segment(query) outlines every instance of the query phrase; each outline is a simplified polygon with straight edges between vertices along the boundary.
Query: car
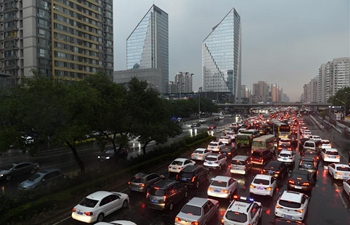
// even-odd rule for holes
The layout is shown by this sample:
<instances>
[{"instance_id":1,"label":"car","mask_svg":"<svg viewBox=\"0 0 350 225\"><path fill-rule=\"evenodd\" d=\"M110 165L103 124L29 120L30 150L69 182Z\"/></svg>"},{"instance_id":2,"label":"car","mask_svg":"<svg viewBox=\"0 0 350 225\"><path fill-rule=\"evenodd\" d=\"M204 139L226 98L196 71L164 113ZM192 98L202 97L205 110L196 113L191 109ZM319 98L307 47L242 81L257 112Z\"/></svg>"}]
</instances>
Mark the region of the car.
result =
<instances>
[{"instance_id":1,"label":"car","mask_svg":"<svg viewBox=\"0 0 350 225\"><path fill-rule=\"evenodd\" d=\"M251 170L252 166L251 160L249 156L243 155L237 155L231 160L230 173L233 174L239 174L246 175Z\"/></svg>"},{"instance_id":2,"label":"car","mask_svg":"<svg viewBox=\"0 0 350 225\"><path fill-rule=\"evenodd\" d=\"M310 137L312 134L312 132L308 129L307 129L303 131L303 137L310 138Z\"/></svg>"},{"instance_id":3,"label":"car","mask_svg":"<svg viewBox=\"0 0 350 225\"><path fill-rule=\"evenodd\" d=\"M285 149L292 150L291 141L291 139L287 138L282 138L279 140L278 147L278 151L282 151L280 150Z\"/></svg>"},{"instance_id":4,"label":"car","mask_svg":"<svg viewBox=\"0 0 350 225\"><path fill-rule=\"evenodd\" d=\"M213 130L217 128L216 125L211 125L207 127L207 130Z\"/></svg>"},{"instance_id":5,"label":"car","mask_svg":"<svg viewBox=\"0 0 350 225\"><path fill-rule=\"evenodd\" d=\"M350 198L350 177L349 179L343 180L343 189L345 193L349 196L349 200Z\"/></svg>"},{"instance_id":6,"label":"car","mask_svg":"<svg viewBox=\"0 0 350 225\"><path fill-rule=\"evenodd\" d=\"M319 150L317 146L317 142L321 142L319 141L311 140L307 140L306 142L305 140L303 147L303 151L310 150L311 150L315 151L319 153Z\"/></svg>"},{"instance_id":7,"label":"car","mask_svg":"<svg viewBox=\"0 0 350 225\"><path fill-rule=\"evenodd\" d=\"M302 160L304 158L312 158L317 164L317 166L320 160L320 158L317 152L313 150L307 150L305 151L304 151L301 153L302 157L301 156Z\"/></svg>"},{"instance_id":8,"label":"car","mask_svg":"<svg viewBox=\"0 0 350 225\"><path fill-rule=\"evenodd\" d=\"M0 169L0 180L6 180L8 181L12 179L12 177L21 176L19 175L30 174L28 173L34 174L39 169L39 165L38 163L28 162L21 162L19 163L13 163L10 165L6 167Z\"/></svg>"},{"instance_id":9,"label":"car","mask_svg":"<svg viewBox=\"0 0 350 225\"><path fill-rule=\"evenodd\" d=\"M227 158L223 155L219 153L210 153L205 159L203 166L210 169L216 169L221 170L221 169L226 167L227 163Z\"/></svg>"},{"instance_id":10,"label":"car","mask_svg":"<svg viewBox=\"0 0 350 225\"><path fill-rule=\"evenodd\" d=\"M127 194L120 192L100 191L96 191L83 199L80 203L73 207L71 217L75 220L87 223L92 223L97 221L99 222L103 221L104 217L105 217L119 209L128 207L129 201L129 197Z\"/></svg>"},{"instance_id":11,"label":"car","mask_svg":"<svg viewBox=\"0 0 350 225\"><path fill-rule=\"evenodd\" d=\"M208 144L207 149L208 150L209 150L213 152L218 152L222 150L224 148L225 144L220 141L212 141Z\"/></svg>"},{"instance_id":12,"label":"car","mask_svg":"<svg viewBox=\"0 0 350 225\"><path fill-rule=\"evenodd\" d=\"M32 144L36 141L35 140L32 136L24 135L20 137L23 139L25 144L28 145Z\"/></svg>"},{"instance_id":13,"label":"car","mask_svg":"<svg viewBox=\"0 0 350 225\"><path fill-rule=\"evenodd\" d=\"M94 225L137 225L137 224L131 221L125 220L115 220L117 221L105 222L99 222Z\"/></svg>"},{"instance_id":14,"label":"car","mask_svg":"<svg viewBox=\"0 0 350 225\"><path fill-rule=\"evenodd\" d=\"M328 173L335 179L340 179L345 180L350 178L350 166L348 164L344 164L332 163L328 165Z\"/></svg>"},{"instance_id":15,"label":"car","mask_svg":"<svg viewBox=\"0 0 350 225\"><path fill-rule=\"evenodd\" d=\"M277 158L278 161L283 162L288 165L294 165L295 160L295 156L294 152L289 150L283 149L282 149L278 155Z\"/></svg>"},{"instance_id":16,"label":"car","mask_svg":"<svg viewBox=\"0 0 350 225\"><path fill-rule=\"evenodd\" d=\"M286 190L282 194L277 201L275 208L275 216L278 217L282 217L290 220L303 221L305 217L308 207L309 202L309 198L306 194L294 191L290 191Z\"/></svg>"},{"instance_id":17,"label":"car","mask_svg":"<svg viewBox=\"0 0 350 225\"><path fill-rule=\"evenodd\" d=\"M322 149L321 152L321 157L324 162L334 162L339 163L340 161L340 156L338 150L334 148L325 148L327 149Z\"/></svg>"},{"instance_id":18,"label":"car","mask_svg":"<svg viewBox=\"0 0 350 225\"><path fill-rule=\"evenodd\" d=\"M267 149L255 149L251 155L251 160L252 164L263 165L264 165L273 159L273 156L271 151Z\"/></svg>"},{"instance_id":19,"label":"car","mask_svg":"<svg viewBox=\"0 0 350 225\"><path fill-rule=\"evenodd\" d=\"M175 225L192 224L209 224L209 222L212 218L218 214L219 204L220 203L216 200L208 198L193 197L190 201L185 204L175 218Z\"/></svg>"},{"instance_id":20,"label":"car","mask_svg":"<svg viewBox=\"0 0 350 225\"><path fill-rule=\"evenodd\" d=\"M179 181L168 179L164 179L150 186L147 191L146 196L146 203L148 208L159 210L163 210L167 209L171 211L172 210L173 210L174 205L178 203L182 200L188 197L188 189L186 185Z\"/></svg>"},{"instance_id":21,"label":"car","mask_svg":"<svg viewBox=\"0 0 350 225\"><path fill-rule=\"evenodd\" d=\"M283 179L286 175L287 177L288 171L288 167L284 162L276 161L278 160L275 160L268 162L265 166L262 171L262 174L270 175L276 178L277 179Z\"/></svg>"},{"instance_id":22,"label":"car","mask_svg":"<svg viewBox=\"0 0 350 225\"><path fill-rule=\"evenodd\" d=\"M326 139L322 139L321 141L322 143L321 148L323 149L328 148L332 148L331 143L330 141Z\"/></svg>"},{"instance_id":23,"label":"car","mask_svg":"<svg viewBox=\"0 0 350 225\"><path fill-rule=\"evenodd\" d=\"M164 175L160 175L156 173L147 173L142 172L135 174L128 182L128 186L130 191L142 192L146 192L148 187L156 182L160 181L160 180L164 179Z\"/></svg>"},{"instance_id":24,"label":"car","mask_svg":"<svg viewBox=\"0 0 350 225\"><path fill-rule=\"evenodd\" d=\"M195 188L199 188L203 183L207 183L209 179L209 170L200 166L196 165L190 165L185 168L176 175L176 180L177 180L187 185L187 186L191 186Z\"/></svg>"},{"instance_id":25,"label":"car","mask_svg":"<svg viewBox=\"0 0 350 225\"><path fill-rule=\"evenodd\" d=\"M310 135L309 139L310 137L310 140L322 140L322 138L318 135Z\"/></svg>"},{"instance_id":26,"label":"car","mask_svg":"<svg viewBox=\"0 0 350 225\"><path fill-rule=\"evenodd\" d=\"M112 162L113 160L111 159L115 159L115 152L113 148L112 149L108 149L104 150L101 154L100 153L97 157L100 162L104 162L108 161ZM125 148L121 148L119 152L119 158L126 159L127 159L129 150ZM119 147L117 147L117 152L118 154Z\"/></svg>"},{"instance_id":27,"label":"car","mask_svg":"<svg viewBox=\"0 0 350 225\"><path fill-rule=\"evenodd\" d=\"M176 158L168 167L168 172L171 173L178 173L184 168L187 166L191 165L195 165L196 163L196 162L190 159L184 158Z\"/></svg>"},{"instance_id":28,"label":"car","mask_svg":"<svg viewBox=\"0 0 350 225\"><path fill-rule=\"evenodd\" d=\"M202 126L201 125L201 123L199 122L195 122L191 124L192 129L193 128Z\"/></svg>"},{"instance_id":29,"label":"car","mask_svg":"<svg viewBox=\"0 0 350 225\"><path fill-rule=\"evenodd\" d=\"M317 168L318 166L316 160L315 162L313 158L303 157L305 158L300 159L298 167L299 170L305 170L313 174L314 174L314 175L316 179L316 173L318 168Z\"/></svg>"},{"instance_id":30,"label":"car","mask_svg":"<svg viewBox=\"0 0 350 225\"><path fill-rule=\"evenodd\" d=\"M261 203L257 201L250 197L246 197L240 196L235 195L233 200L227 208L221 220L221 224L226 225L242 225L257 224L261 224L261 219L263 211L263 209Z\"/></svg>"},{"instance_id":31,"label":"car","mask_svg":"<svg viewBox=\"0 0 350 225\"><path fill-rule=\"evenodd\" d=\"M57 182L61 180L65 177L61 170L52 168L53 169L46 169L38 172L34 174L26 180L21 183L18 188L20 190L28 190L40 187L52 183Z\"/></svg>"},{"instance_id":32,"label":"car","mask_svg":"<svg viewBox=\"0 0 350 225\"><path fill-rule=\"evenodd\" d=\"M265 196L269 196L272 197L276 188L277 184L277 182L276 178L270 175L256 174L251 183L250 188L249 190L251 194L261 195Z\"/></svg>"},{"instance_id":33,"label":"car","mask_svg":"<svg viewBox=\"0 0 350 225\"><path fill-rule=\"evenodd\" d=\"M315 182L314 175L309 172L305 170L294 170L288 179L287 188L289 190L294 190L301 191L310 192L315 184Z\"/></svg>"},{"instance_id":34,"label":"car","mask_svg":"<svg viewBox=\"0 0 350 225\"><path fill-rule=\"evenodd\" d=\"M206 119L202 118L198 120L200 121L198 122L202 123L206 123L208 121Z\"/></svg>"},{"instance_id":35,"label":"car","mask_svg":"<svg viewBox=\"0 0 350 225\"><path fill-rule=\"evenodd\" d=\"M228 136L222 136L219 138L219 142L221 142L227 146L231 145L232 143L232 138L231 137L227 135Z\"/></svg>"},{"instance_id":36,"label":"car","mask_svg":"<svg viewBox=\"0 0 350 225\"><path fill-rule=\"evenodd\" d=\"M272 225L304 225L306 224L300 221L294 221L282 218L280 218L276 217L273 222L269 223Z\"/></svg>"},{"instance_id":37,"label":"car","mask_svg":"<svg viewBox=\"0 0 350 225\"><path fill-rule=\"evenodd\" d=\"M226 145L219 153L225 156L226 156L227 160L233 159L231 158L235 156L236 156L238 151L239 150L235 149L232 145Z\"/></svg>"},{"instance_id":38,"label":"car","mask_svg":"<svg viewBox=\"0 0 350 225\"><path fill-rule=\"evenodd\" d=\"M234 195L235 192L237 191L238 183L234 178L226 176L220 176L217 176L212 179L207 191L208 196L219 198L232 199Z\"/></svg>"},{"instance_id":39,"label":"car","mask_svg":"<svg viewBox=\"0 0 350 225\"><path fill-rule=\"evenodd\" d=\"M191 159L194 160L204 161L206 156L210 154L212 152L210 151L205 148L198 148L196 149L195 149L193 153L191 155Z\"/></svg>"}]
</instances>

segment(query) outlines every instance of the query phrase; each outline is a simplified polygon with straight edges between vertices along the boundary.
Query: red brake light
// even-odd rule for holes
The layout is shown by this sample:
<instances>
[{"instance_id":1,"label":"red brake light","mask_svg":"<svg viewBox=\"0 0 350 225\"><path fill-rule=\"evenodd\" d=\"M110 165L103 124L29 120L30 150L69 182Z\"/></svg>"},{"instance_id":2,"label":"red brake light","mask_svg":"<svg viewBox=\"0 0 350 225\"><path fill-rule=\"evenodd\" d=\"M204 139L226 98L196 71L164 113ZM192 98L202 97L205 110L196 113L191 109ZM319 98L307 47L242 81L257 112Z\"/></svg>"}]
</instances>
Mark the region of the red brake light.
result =
<instances>
[{"instance_id":1,"label":"red brake light","mask_svg":"<svg viewBox=\"0 0 350 225\"><path fill-rule=\"evenodd\" d=\"M195 180L196 176L194 176L191 180L193 183Z\"/></svg>"},{"instance_id":2,"label":"red brake light","mask_svg":"<svg viewBox=\"0 0 350 225\"><path fill-rule=\"evenodd\" d=\"M191 225L198 225L200 223L196 222L191 222Z\"/></svg>"},{"instance_id":3,"label":"red brake light","mask_svg":"<svg viewBox=\"0 0 350 225\"><path fill-rule=\"evenodd\" d=\"M91 212L84 212L84 214L88 216L92 216L94 214Z\"/></svg>"},{"instance_id":4,"label":"red brake light","mask_svg":"<svg viewBox=\"0 0 350 225\"><path fill-rule=\"evenodd\" d=\"M177 217L175 217L175 221L177 222L181 222L181 219Z\"/></svg>"},{"instance_id":5,"label":"red brake light","mask_svg":"<svg viewBox=\"0 0 350 225\"><path fill-rule=\"evenodd\" d=\"M145 184L141 183L140 186L145 187Z\"/></svg>"},{"instance_id":6,"label":"red brake light","mask_svg":"<svg viewBox=\"0 0 350 225\"><path fill-rule=\"evenodd\" d=\"M73 207L72 212L76 212L76 209L74 208Z\"/></svg>"},{"instance_id":7,"label":"red brake light","mask_svg":"<svg viewBox=\"0 0 350 225\"><path fill-rule=\"evenodd\" d=\"M130 183L132 182L128 181L128 185L132 184Z\"/></svg>"}]
</instances>

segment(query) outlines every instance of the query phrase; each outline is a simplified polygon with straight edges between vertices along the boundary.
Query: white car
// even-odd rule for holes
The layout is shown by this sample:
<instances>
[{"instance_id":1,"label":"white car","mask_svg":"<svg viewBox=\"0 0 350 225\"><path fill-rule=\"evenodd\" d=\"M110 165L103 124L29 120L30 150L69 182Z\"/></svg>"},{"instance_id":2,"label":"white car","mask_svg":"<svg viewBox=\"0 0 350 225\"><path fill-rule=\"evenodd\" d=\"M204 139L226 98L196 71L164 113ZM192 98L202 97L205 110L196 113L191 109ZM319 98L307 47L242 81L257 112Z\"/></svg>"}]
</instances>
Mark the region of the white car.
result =
<instances>
[{"instance_id":1,"label":"white car","mask_svg":"<svg viewBox=\"0 0 350 225\"><path fill-rule=\"evenodd\" d=\"M343 181L343 188L344 192L349 196L350 199L350 178L348 179Z\"/></svg>"},{"instance_id":2,"label":"white car","mask_svg":"<svg viewBox=\"0 0 350 225\"><path fill-rule=\"evenodd\" d=\"M89 195L85 198L77 205L72 209L72 213L71 215L73 219L83 222L87 223L91 223L96 221L100 222L103 221L104 217L110 214L119 209L128 207L129 202L129 198L127 194L119 192L98 191Z\"/></svg>"},{"instance_id":3,"label":"white car","mask_svg":"<svg viewBox=\"0 0 350 225\"><path fill-rule=\"evenodd\" d=\"M261 219L262 214L263 210L260 202L254 201L254 199L252 198L242 197L238 196L234 196L234 199L228 207L222 219L222 224L227 225L243 225L258 224Z\"/></svg>"},{"instance_id":4,"label":"white car","mask_svg":"<svg viewBox=\"0 0 350 225\"><path fill-rule=\"evenodd\" d=\"M328 173L335 179L340 179L345 180L350 178L350 166L346 164L339 164L333 163L329 165L328 166Z\"/></svg>"},{"instance_id":5,"label":"white car","mask_svg":"<svg viewBox=\"0 0 350 225\"><path fill-rule=\"evenodd\" d=\"M294 151L290 151L286 149L282 149L280 153L278 155L277 160L285 163L286 164L293 164L295 161L295 154L292 152Z\"/></svg>"},{"instance_id":6,"label":"white car","mask_svg":"<svg viewBox=\"0 0 350 225\"><path fill-rule=\"evenodd\" d=\"M190 159L184 158L176 158L168 167L168 172L178 173L184 168L187 166L191 165L195 165L196 163L196 162Z\"/></svg>"},{"instance_id":7,"label":"white car","mask_svg":"<svg viewBox=\"0 0 350 225\"><path fill-rule=\"evenodd\" d=\"M307 138L311 138L310 137L312 134L313 133L309 130L307 129L303 131L303 136Z\"/></svg>"},{"instance_id":8,"label":"white car","mask_svg":"<svg viewBox=\"0 0 350 225\"><path fill-rule=\"evenodd\" d=\"M226 156L223 155L219 153L211 153L206 157L204 162L203 165L205 167L213 169L218 169L220 170L227 165L227 160Z\"/></svg>"},{"instance_id":9,"label":"white car","mask_svg":"<svg viewBox=\"0 0 350 225\"><path fill-rule=\"evenodd\" d=\"M338 150L334 148L325 148L327 149L322 149L321 152L321 157L324 162L334 162L339 163L340 161L340 156Z\"/></svg>"},{"instance_id":10,"label":"white car","mask_svg":"<svg viewBox=\"0 0 350 225\"><path fill-rule=\"evenodd\" d=\"M191 159L193 160L197 160L204 161L206 156L210 154L211 152L205 148L197 148L191 155Z\"/></svg>"},{"instance_id":11,"label":"white car","mask_svg":"<svg viewBox=\"0 0 350 225\"><path fill-rule=\"evenodd\" d=\"M232 141L231 137L227 135L228 136L222 136L220 137L219 142L221 142L226 145L230 145L232 142Z\"/></svg>"},{"instance_id":12,"label":"white car","mask_svg":"<svg viewBox=\"0 0 350 225\"><path fill-rule=\"evenodd\" d=\"M207 149L208 150L215 152L218 152L222 150L225 146L225 144L219 141L212 141L208 144Z\"/></svg>"},{"instance_id":13,"label":"white car","mask_svg":"<svg viewBox=\"0 0 350 225\"><path fill-rule=\"evenodd\" d=\"M237 189L238 183L234 178L226 176L216 176L216 177L212 179L211 183L208 188L207 191L208 196L216 197L221 198L225 198L227 199L232 198Z\"/></svg>"},{"instance_id":14,"label":"white car","mask_svg":"<svg viewBox=\"0 0 350 225\"><path fill-rule=\"evenodd\" d=\"M253 194L259 195L270 196L272 197L276 188L277 184L277 179L270 175L257 174L252 181L250 187L250 193Z\"/></svg>"},{"instance_id":15,"label":"white car","mask_svg":"<svg viewBox=\"0 0 350 225\"><path fill-rule=\"evenodd\" d=\"M206 198L193 197L190 201L185 204L175 218L175 225L179 225L202 224L209 224L209 222L212 218L218 214L219 204L217 200Z\"/></svg>"},{"instance_id":16,"label":"white car","mask_svg":"<svg viewBox=\"0 0 350 225\"><path fill-rule=\"evenodd\" d=\"M322 138L318 135L310 135L309 139L310 137L310 140L318 141L319 139L321 142Z\"/></svg>"},{"instance_id":17,"label":"white car","mask_svg":"<svg viewBox=\"0 0 350 225\"><path fill-rule=\"evenodd\" d=\"M99 222L94 225L137 225L137 224L131 221L123 220L116 220L118 221L104 222Z\"/></svg>"},{"instance_id":18,"label":"white car","mask_svg":"<svg viewBox=\"0 0 350 225\"><path fill-rule=\"evenodd\" d=\"M322 142L321 149L329 148L333 147L331 145L331 142L330 141L326 139L322 139L321 142Z\"/></svg>"},{"instance_id":19,"label":"white car","mask_svg":"<svg viewBox=\"0 0 350 225\"><path fill-rule=\"evenodd\" d=\"M309 197L305 194L299 192L291 191L284 191L280 197L277 201L275 208L275 216L278 217L282 217L289 220L302 221L303 221L307 211L309 202Z\"/></svg>"}]
</instances>

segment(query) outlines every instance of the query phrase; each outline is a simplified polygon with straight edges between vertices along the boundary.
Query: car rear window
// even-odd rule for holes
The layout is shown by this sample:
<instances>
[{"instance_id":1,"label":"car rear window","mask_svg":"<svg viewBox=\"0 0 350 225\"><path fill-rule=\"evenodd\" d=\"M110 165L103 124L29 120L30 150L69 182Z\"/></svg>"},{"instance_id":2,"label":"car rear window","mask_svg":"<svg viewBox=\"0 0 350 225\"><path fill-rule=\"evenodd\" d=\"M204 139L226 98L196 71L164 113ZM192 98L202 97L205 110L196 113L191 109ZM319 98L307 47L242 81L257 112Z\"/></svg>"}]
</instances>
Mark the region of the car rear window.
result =
<instances>
[{"instance_id":1,"label":"car rear window","mask_svg":"<svg viewBox=\"0 0 350 225\"><path fill-rule=\"evenodd\" d=\"M184 163L182 161L174 161L173 160L172 165L178 165L180 166Z\"/></svg>"},{"instance_id":2,"label":"car rear window","mask_svg":"<svg viewBox=\"0 0 350 225\"><path fill-rule=\"evenodd\" d=\"M231 164L238 165L245 165L246 164L245 161L236 160L232 160Z\"/></svg>"},{"instance_id":3,"label":"car rear window","mask_svg":"<svg viewBox=\"0 0 350 225\"><path fill-rule=\"evenodd\" d=\"M304 145L306 147L313 147L316 145L314 143L310 142L305 142Z\"/></svg>"},{"instance_id":4,"label":"car rear window","mask_svg":"<svg viewBox=\"0 0 350 225\"><path fill-rule=\"evenodd\" d=\"M204 150L195 150L194 153L196 153L203 154L204 152Z\"/></svg>"},{"instance_id":5,"label":"car rear window","mask_svg":"<svg viewBox=\"0 0 350 225\"><path fill-rule=\"evenodd\" d=\"M338 155L338 152L336 151L326 151L326 154L331 155Z\"/></svg>"},{"instance_id":6,"label":"car rear window","mask_svg":"<svg viewBox=\"0 0 350 225\"><path fill-rule=\"evenodd\" d=\"M313 167L314 166L313 162L305 161L303 161L300 165L300 167L308 169Z\"/></svg>"},{"instance_id":7,"label":"car rear window","mask_svg":"<svg viewBox=\"0 0 350 225\"><path fill-rule=\"evenodd\" d=\"M164 189L160 189L157 187L153 187L155 188L150 188L149 193L150 195L159 196L163 196L165 195L165 191Z\"/></svg>"},{"instance_id":8,"label":"car rear window","mask_svg":"<svg viewBox=\"0 0 350 225\"><path fill-rule=\"evenodd\" d=\"M322 141L322 144L330 144L330 142L328 141Z\"/></svg>"},{"instance_id":9,"label":"car rear window","mask_svg":"<svg viewBox=\"0 0 350 225\"><path fill-rule=\"evenodd\" d=\"M142 183L142 181L143 183L142 178L138 177L134 177L136 176L132 177L131 182L138 183Z\"/></svg>"},{"instance_id":10,"label":"car rear window","mask_svg":"<svg viewBox=\"0 0 350 225\"><path fill-rule=\"evenodd\" d=\"M181 212L187 214L191 215L200 216L201 214L201 207L189 205L185 205L181 210Z\"/></svg>"},{"instance_id":11,"label":"car rear window","mask_svg":"<svg viewBox=\"0 0 350 225\"><path fill-rule=\"evenodd\" d=\"M226 214L226 218L229 220L236 222L238 222L243 223L247 221L247 215L243 213L237 212L228 211Z\"/></svg>"},{"instance_id":12,"label":"car rear window","mask_svg":"<svg viewBox=\"0 0 350 225\"><path fill-rule=\"evenodd\" d=\"M261 152L254 151L252 154L252 156L260 157L262 154Z\"/></svg>"},{"instance_id":13,"label":"car rear window","mask_svg":"<svg viewBox=\"0 0 350 225\"><path fill-rule=\"evenodd\" d=\"M264 179L262 179L256 178L258 179L254 179L253 183L257 184L268 185L269 185L269 181Z\"/></svg>"},{"instance_id":14,"label":"car rear window","mask_svg":"<svg viewBox=\"0 0 350 225\"><path fill-rule=\"evenodd\" d=\"M291 156L291 154L285 153L280 153L279 155L282 157L287 157Z\"/></svg>"},{"instance_id":15,"label":"car rear window","mask_svg":"<svg viewBox=\"0 0 350 225\"><path fill-rule=\"evenodd\" d=\"M79 205L91 208L94 208L95 206L98 202L98 200L88 199L90 198L86 198L82 200L79 204Z\"/></svg>"},{"instance_id":16,"label":"car rear window","mask_svg":"<svg viewBox=\"0 0 350 225\"><path fill-rule=\"evenodd\" d=\"M192 173L194 172L183 172L182 170L181 175L183 177L188 178L192 178L194 174Z\"/></svg>"},{"instance_id":17,"label":"car rear window","mask_svg":"<svg viewBox=\"0 0 350 225\"><path fill-rule=\"evenodd\" d=\"M211 185L221 187L226 187L227 186L227 182L222 181L218 181L214 180L215 181L212 181Z\"/></svg>"},{"instance_id":18,"label":"car rear window","mask_svg":"<svg viewBox=\"0 0 350 225\"><path fill-rule=\"evenodd\" d=\"M209 143L209 146L218 146L218 143Z\"/></svg>"},{"instance_id":19,"label":"car rear window","mask_svg":"<svg viewBox=\"0 0 350 225\"><path fill-rule=\"evenodd\" d=\"M217 158L215 157L206 157L205 160L210 161L217 161Z\"/></svg>"},{"instance_id":20,"label":"car rear window","mask_svg":"<svg viewBox=\"0 0 350 225\"><path fill-rule=\"evenodd\" d=\"M280 200L279 203L281 206L291 208L299 208L301 207L301 203L293 202L292 201Z\"/></svg>"},{"instance_id":21,"label":"car rear window","mask_svg":"<svg viewBox=\"0 0 350 225\"><path fill-rule=\"evenodd\" d=\"M340 166L336 168L338 169L336 170L341 171L350 171L350 168L349 167L345 167L344 165L344 167Z\"/></svg>"}]
</instances>

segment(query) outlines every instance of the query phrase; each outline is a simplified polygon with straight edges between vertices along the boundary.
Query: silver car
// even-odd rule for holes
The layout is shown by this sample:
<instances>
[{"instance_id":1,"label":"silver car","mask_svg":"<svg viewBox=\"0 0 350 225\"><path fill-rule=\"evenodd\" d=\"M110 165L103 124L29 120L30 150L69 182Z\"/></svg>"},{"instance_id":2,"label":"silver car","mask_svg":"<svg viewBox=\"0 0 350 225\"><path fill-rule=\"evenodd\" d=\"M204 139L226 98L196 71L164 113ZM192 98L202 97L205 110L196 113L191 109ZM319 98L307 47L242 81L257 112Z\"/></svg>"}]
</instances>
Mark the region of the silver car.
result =
<instances>
[{"instance_id":1,"label":"silver car","mask_svg":"<svg viewBox=\"0 0 350 225\"><path fill-rule=\"evenodd\" d=\"M45 169L47 170L40 171L30 177L26 180L21 183L18 188L20 190L28 190L32 189L49 184L50 183L55 182L59 180L64 178L64 175L60 169Z\"/></svg>"},{"instance_id":2,"label":"silver car","mask_svg":"<svg viewBox=\"0 0 350 225\"><path fill-rule=\"evenodd\" d=\"M14 163L7 167L1 168L0 171L0 180L10 180L13 178L11 177L19 176L25 174L29 174L29 173L33 174L39 169L39 165L38 163L26 162L23 162L19 163Z\"/></svg>"},{"instance_id":3,"label":"silver car","mask_svg":"<svg viewBox=\"0 0 350 225\"><path fill-rule=\"evenodd\" d=\"M217 200L206 198L193 197L187 204L185 204L175 218L175 225L196 224L209 224L209 222L213 217L214 216L218 214L219 204Z\"/></svg>"}]
</instances>

